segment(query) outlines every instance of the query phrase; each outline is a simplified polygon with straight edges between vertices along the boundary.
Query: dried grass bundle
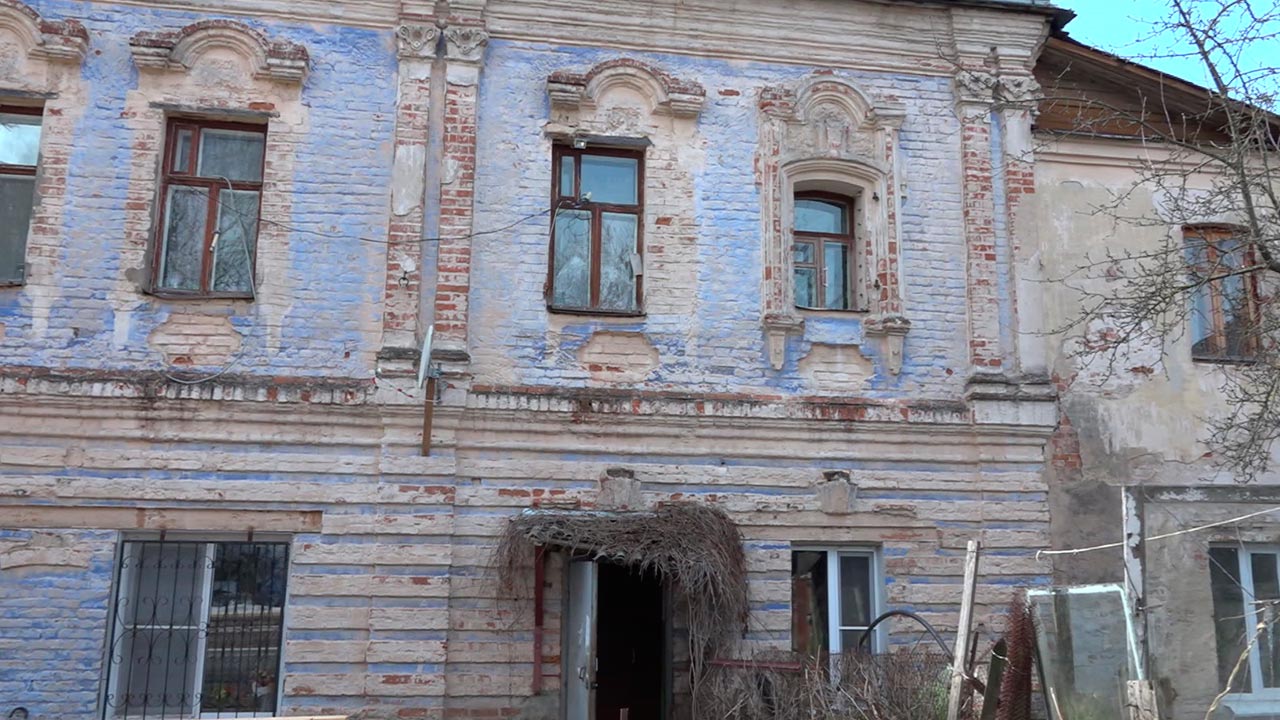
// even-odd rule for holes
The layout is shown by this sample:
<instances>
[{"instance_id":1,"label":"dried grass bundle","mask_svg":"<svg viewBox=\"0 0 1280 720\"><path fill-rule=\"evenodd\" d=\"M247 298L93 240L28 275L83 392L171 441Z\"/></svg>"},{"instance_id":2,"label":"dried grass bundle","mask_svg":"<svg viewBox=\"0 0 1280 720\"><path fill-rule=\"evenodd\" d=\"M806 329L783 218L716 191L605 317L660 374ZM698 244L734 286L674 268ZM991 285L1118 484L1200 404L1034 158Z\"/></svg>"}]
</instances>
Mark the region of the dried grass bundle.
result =
<instances>
[{"instance_id":1,"label":"dried grass bundle","mask_svg":"<svg viewBox=\"0 0 1280 720\"><path fill-rule=\"evenodd\" d=\"M502 591L507 598L525 598L530 586L528 579L536 548L564 549L596 560L622 563L641 571L653 571L670 584L688 610L691 671L696 685L709 659L730 649L743 632L749 611L746 562L741 533L723 509L703 503L673 501L652 511L607 512L574 510L528 510L511 519L500 542L495 559Z\"/></svg>"}]
</instances>

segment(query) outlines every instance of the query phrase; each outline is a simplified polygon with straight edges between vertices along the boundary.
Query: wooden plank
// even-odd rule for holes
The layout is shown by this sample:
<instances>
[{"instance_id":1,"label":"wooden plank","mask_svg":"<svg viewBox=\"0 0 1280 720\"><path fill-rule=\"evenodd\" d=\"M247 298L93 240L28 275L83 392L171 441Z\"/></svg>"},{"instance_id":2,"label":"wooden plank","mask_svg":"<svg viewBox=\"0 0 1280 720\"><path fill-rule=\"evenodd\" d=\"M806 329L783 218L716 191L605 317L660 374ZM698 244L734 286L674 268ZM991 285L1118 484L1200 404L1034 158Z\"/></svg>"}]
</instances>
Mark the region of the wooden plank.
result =
<instances>
[{"instance_id":1,"label":"wooden plank","mask_svg":"<svg viewBox=\"0 0 1280 720\"><path fill-rule=\"evenodd\" d=\"M975 539L967 542L965 569L965 580L953 660L947 720L958 720L961 706L965 691L969 684L966 675L966 659L969 655L970 633L972 622L974 599L976 588L979 544Z\"/></svg>"}]
</instances>

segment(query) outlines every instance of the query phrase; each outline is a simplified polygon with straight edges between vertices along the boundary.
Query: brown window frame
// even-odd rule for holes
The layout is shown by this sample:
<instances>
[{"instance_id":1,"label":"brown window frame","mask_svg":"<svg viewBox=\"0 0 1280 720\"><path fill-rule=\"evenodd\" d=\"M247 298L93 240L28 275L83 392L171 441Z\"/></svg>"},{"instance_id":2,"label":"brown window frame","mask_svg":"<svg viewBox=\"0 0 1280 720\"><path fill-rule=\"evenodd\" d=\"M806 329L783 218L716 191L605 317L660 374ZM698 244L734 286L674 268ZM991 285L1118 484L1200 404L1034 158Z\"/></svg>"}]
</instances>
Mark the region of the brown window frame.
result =
<instances>
[{"instance_id":1,"label":"brown window frame","mask_svg":"<svg viewBox=\"0 0 1280 720\"><path fill-rule=\"evenodd\" d=\"M645 154L643 150L592 146L580 148L558 143L553 145L551 199L551 222L547 277L544 287L545 302L552 312L632 317L643 315L644 273L635 276L635 310L628 311L600 308L600 294L602 243L602 217L604 213L630 214L636 216L636 253L644 258L644 212ZM560 306L553 303L554 294L557 214L562 209L590 211L590 307L576 307ZM637 202L633 205L579 201L582 165L581 159L583 155L633 158L637 161L636 190ZM574 158L574 187L566 194L560 183L562 162L565 157Z\"/></svg>"},{"instance_id":2,"label":"brown window frame","mask_svg":"<svg viewBox=\"0 0 1280 720\"><path fill-rule=\"evenodd\" d=\"M792 302L798 308L810 311L843 312L857 312L863 309L859 307L857 282L858 274L857 238L855 227L856 198L836 193L817 191L802 191L794 194L793 202L803 200L816 200L844 206L846 231L842 233L820 233L795 229L794 211L792 221L792 261L793 265L792 282ZM816 291L817 298L825 303L828 273L825 264L825 247L827 243L844 245L849 259L845 281L844 308L829 308L822 305L808 306L797 303L794 269L814 269L817 284ZM795 249L801 243L813 244L814 250L814 263L803 263L795 261Z\"/></svg>"},{"instance_id":3,"label":"brown window frame","mask_svg":"<svg viewBox=\"0 0 1280 720\"><path fill-rule=\"evenodd\" d=\"M152 252L150 294L168 298L197 298L254 299L257 291L211 291L214 249L213 239L218 230L217 218L221 192L226 189L258 192L258 215L254 218L255 238L249 259L251 285L256 282L257 231L260 227L266 164L265 159L268 128L265 124L234 122L182 117L173 117L167 123ZM170 186L203 187L208 191L207 213L200 274L200 289L196 290L163 287L161 274L167 227L167 203ZM263 177L255 182L198 176L194 174L198 161L204 129L257 133L263 137ZM184 129L192 132L192 145L184 171L174 171L174 156L179 136Z\"/></svg>"},{"instance_id":4,"label":"brown window frame","mask_svg":"<svg viewBox=\"0 0 1280 720\"><path fill-rule=\"evenodd\" d=\"M1258 352L1258 338L1252 332L1246 337L1243 355L1228 355L1227 320L1224 309L1223 291L1220 280L1235 271L1224 271L1220 263L1223 252L1218 246L1219 242L1239 235L1238 229L1227 226L1211 226L1187 226L1183 228L1184 245L1197 240L1204 244L1203 258L1198 254L1189 260L1189 269L1200 280L1207 281L1201 286L1207 289L1210 302L1210 316L1206 319L1210 326L1211 351L1196 352L1196 338L1192 338L1192 359L1196 361L1225 363L1254 361ZM1256 271L1240 273L1245 295L1243 310L1250 327L1257 327L1260 310L1258 275ZM1255 250L1245 244L1238 249L1240 268L1257 265ZM1189 312L1196 311L1193 305Z\"/></svg>"},{"instance_id":5,"label":"brown window frame","mask_svg":"<svg viewBox=\"0 0 1280 720\"><path fill-rule=\"evenodd\" d=\"M33 116L41 119L41 142L43 142L43 114L44 108L40 106L17 106L0 104L0 113L4 114ZM20 165L0 163L0 175L36 177L39 169L39 152L36 165ZM0 280L0 287L17 287L25 284L26 269L25 256L25 249L29 240L30 218L22 242L24 257L22 265L22 278L13 280ZM34 201L31 213L34 215Z\"/></svg>"}]
</instances>

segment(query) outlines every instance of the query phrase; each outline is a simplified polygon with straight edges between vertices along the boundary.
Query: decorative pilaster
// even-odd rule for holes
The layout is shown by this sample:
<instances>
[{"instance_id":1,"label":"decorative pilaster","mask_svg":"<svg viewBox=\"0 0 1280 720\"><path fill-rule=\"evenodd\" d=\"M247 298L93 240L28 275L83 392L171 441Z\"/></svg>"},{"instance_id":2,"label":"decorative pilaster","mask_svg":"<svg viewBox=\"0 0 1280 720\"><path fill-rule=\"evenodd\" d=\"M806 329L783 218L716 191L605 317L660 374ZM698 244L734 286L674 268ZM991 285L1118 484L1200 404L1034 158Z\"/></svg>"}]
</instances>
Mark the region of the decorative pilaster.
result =
<instances>
[{"instance_id":1,"label":"decorative pilaster","mask_svg":"<svg viewBox=\"0 0 1280 720\"><path fill-rule=\"evenodd\" d=\"M488 35L483 28L471 26L452 26L444 29L446 76L445 118L443 132L443 160L440 220L440 241L438 245L435 309L435 331L436 345L443 358L461 361L468 359L468 316L472 247L476 146L476 123L478 82Z\"/></svg>"},{"instance_id":2,"label":"decorative pilaster","mask_svg":"<svg viewBox=\"0 0 1280 720\"><path fill-rule=\"evenodd\" d=\"M969 341L971 364L975 371L1000 369L1003 363L1000 339L1000 319L992 149L992 115L997 77L984 69L964 69L956 75L957 114L961 124L961 147L963 174L962 201L967 253L967 287L969 311Z\"/></svg>"},{"instance_id":3,"label":"decorative pilaster","mask_svg":"<svg viewBox=\"0 0 1280 720\"><path fill-rule=\"evenodd\" d=\"M1002 129L1006 224L1009 243L1008 283L1012 297L1016 327L1014 346L1010 350L1017 367L1009 369L1025 376L1048 376L1047 354L1041 336L1042 327L1038 319L1045 316L1044 308L1039 307L1043 293L1035 286L1041 278L1038 255L1034 251L1040 244L1034 240L1039 228L1033 220L1020 218L1019 212L1023 199L1036 192L1033 150L1032 127L1042 94L1040 86L1031 75L1001 77L996 91Z\"/></svg>"},{"instance_id":4,"label":"decorative pilaster","mask_svg":"<svg viewBox=\"0 0 1280 720\"><path fill-rule=\"evenodd\" d=\"M399 99L396 118L390 219L387 234L388 245L383 322L384 356L388 349L415 349L420 294L422 290L425 173L428 150L428 121L431 92L431 66L436 54L440 30L428 22L408 22L399 26L396 33L399 63Z\"/></svg>"}]
</instances>

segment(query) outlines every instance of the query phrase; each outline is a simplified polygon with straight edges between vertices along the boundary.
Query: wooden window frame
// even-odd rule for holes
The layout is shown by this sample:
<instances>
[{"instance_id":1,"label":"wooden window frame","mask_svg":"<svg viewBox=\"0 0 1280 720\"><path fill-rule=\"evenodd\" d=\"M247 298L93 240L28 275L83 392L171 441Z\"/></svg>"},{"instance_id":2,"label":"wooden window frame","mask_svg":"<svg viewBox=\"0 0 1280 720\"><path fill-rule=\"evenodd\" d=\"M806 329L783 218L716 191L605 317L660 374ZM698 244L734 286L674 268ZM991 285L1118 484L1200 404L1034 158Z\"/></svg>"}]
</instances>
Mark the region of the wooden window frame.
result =
<instances>
[{"instance_id":1,"label":"wooden window frame","mask_svg":"<svg viewBox=\"0 0 1280 720\"><path fill-rule=\"evenodd\" d=\"M801 191L795 193L793 199L792 230L792 299L795 306L801 310L828 312L859 312L857 280L860 275L857 271L858 263L855 215L858 203L855 197L837 193L818 191ZM815 269L816 297L825 303L828 273L825 264L825 248L826 244L837 244L845 246L848 260L845 282L844 308L829 308L822 305L814 306L800 305L796 300L795 269ZM799 230L795 228L794 206L796 201L814 200L841 205L844 209L845 233L823 233ZM802 243L812 244L814 248L814 263L800 263L795 260L795 248Z\"/></svg>"},{"instance_id":2,"label":"wooden window frame","mask_svg":"<svg viewBox=\"0 0 1280 720\"><path fill-rule=\"evenodd\" d=\"M1224 309L1223 292L1220 280L1231 273L1221 271L1220 260L1223 254L1216 243L1240 234L1237 229L1227 226L1188 226L1183 229L1184 245L1197 241L1203 244L1203 257L1198 253L1190 260L1191 271L1198 279L1202 279L1210 301L1210 315L1206 320L1209 326L1213 352L1196 352L1193 337L1192 356L1194 361L1226 363L1247 363L1255 361L1258 350L1258 338L1251 333L1247 338L1243 355L1227 355L1227 320ZM1243 311L1250 326L1257 327L1260 310L1258 273L1251 271L1240 274L1245 295ZM1255 249L1243 245L1239 257L1242 268L1258 264Z\"/></svg>"},{"instance_id":3,"label":"wooden window frame","mask_svg":"<svg viewBox=\"0 0 1280 720\"><path fill-rule=\"evenodd\" d=\"M630 317L643 316L644 273L635 275L635 310L625 311L600 308L602 217L604 213L630 214L636 217L636 252L644 263L644 212L645 154L643 150L605 147L592 147L578 148L558 143L552 147L551 223L547 278L544 289L547 307L551 312ZM574 307L558 306L553 303L554 294L557 216L561 209L590 212L590 261L589 282L590 307ZM581 158L585 155L631 158L637 162L636 189L637 202L633 205L579 201L582 166ZM561 163L566 156L574 159L574 187L567 192L561 186Z\"/></svg>"},{"instance_id":4,"label":"wooden window frame","mask_svg":"<svg viewBox=\"0 0 1280 720\"><path fill-rule=\"evenodd\" d=\"M214 250L213 239L218 230L217 222L220 193L225 190L258 192L258 215L254 217L255 238L249 257L251 286L256 282L256 263L266 167L267 126L263 124L210 120L184 117L169 118L167 125L159 189L151 265L151 294L165 298L223 299L254 299L257 291L233 292L211 290ZM167 227L167 204L170 186L203 187L208 193L207 212L200 273L200 289L190 290L163 287L161 274ZM204 130L228 130L260 134L263 139L263 177L254 182L195 176ZM193 139L185 172L173 171L174 154L180 132L190 130Z\"/></svg>"},{"instance_id":5,"label":"wooden window frame","mask_svg":"<svg viewBox=\"0 0 1280 720\"><path fill-rule=\"evenodd\" d=\"M40 118L41 143L43 143L44 134L43 119L43 106L17 106L0 104L0 114L22 115ZM38 173L39 163L39 150L36 165L17 165L0 163L0 175L36 177ZM23 279L8 281L0 281L0 287L17 287L25 284L25 261L22 273ZM24 257L26 244L29 240L30 220L23 239ZM34 205L31 211L34 215Z\"/></svg>"}]
</instances>

